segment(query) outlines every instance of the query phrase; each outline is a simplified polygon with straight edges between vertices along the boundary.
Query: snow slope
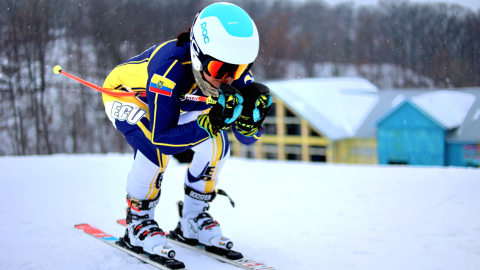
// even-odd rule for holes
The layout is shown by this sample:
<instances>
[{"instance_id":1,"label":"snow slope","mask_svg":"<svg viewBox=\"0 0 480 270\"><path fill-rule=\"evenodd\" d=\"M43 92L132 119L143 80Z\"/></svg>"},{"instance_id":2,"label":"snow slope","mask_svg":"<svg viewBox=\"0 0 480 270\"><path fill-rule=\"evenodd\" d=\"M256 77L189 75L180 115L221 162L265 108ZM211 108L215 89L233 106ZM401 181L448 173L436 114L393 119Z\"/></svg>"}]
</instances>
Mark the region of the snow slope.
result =
<instances>
[{"instance_id":1,"label":"snow slope","mask_svg":"<svg viewBox=\"0 0 480 270\"><path fill-rule=\"evenodd\" d=\"M238 205L232 209L226 197L219 196L211 208L212 215L221 223L224 233L231 238L246 257L262 261L279 269L366 269L370 270L419 269L480 269L480 170L462 168L362 166L232 159L225 164L218 187L226 190ZM125 216L125 180L132 160L132 156L111 155L65 155L0 158L0 216L0 269L155 269L74 229L73 225L87 222L107 232L120 236L125 229L114 221ZM166 231L175 227L177 220L175 202L183 197L183 174L187 165L172 163L165 175L161 200L155 218ZM184 261L190 269L239 269L184 249L177 247L177 258Z\"/></svg>"}]
</instances>

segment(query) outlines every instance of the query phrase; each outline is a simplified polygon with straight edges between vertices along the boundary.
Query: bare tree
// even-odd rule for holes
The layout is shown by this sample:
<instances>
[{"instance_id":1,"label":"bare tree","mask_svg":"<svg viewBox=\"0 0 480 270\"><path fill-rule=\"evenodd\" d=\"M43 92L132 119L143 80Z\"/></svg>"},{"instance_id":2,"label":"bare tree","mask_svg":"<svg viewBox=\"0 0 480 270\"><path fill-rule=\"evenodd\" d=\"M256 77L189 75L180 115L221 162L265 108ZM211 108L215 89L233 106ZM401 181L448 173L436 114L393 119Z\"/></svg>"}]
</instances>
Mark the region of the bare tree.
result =
<instances>
[{"instance_id":1,"label":"bare tree","mask_svg":"<svg viewBox=\"0 0 480 270\"><path fill-rule=\"evenodd\" d=\"M150 1L146 0L127 1L109 0L86 1L64 0L2 0L0 7L0 155L48 154L53 153L122 152L131 151L119 132L114 129L105 115L101 95L75 82L51 74L51 67L59 62L67 70L100 86L108 74L116 65L160 42L172 39L191 25L194 15L213 0ZM260 36L260 52L253 68L257 80L284 78L291 63L303 65L307 76L315 76L316 64L334 63L332 75L343 75L342 66L355 65L359 73L376 83L380 83L386 70L399 78L394 87L421 87L427 84L412 77L412 73L429 78L436 87L480 86L480 13L455 5L382 1L376 6L354 8L350 2L331 6L320 0L310 0L299 3L276 0L271 1L231 0L247 11L256 23ZM378 68L386 65L396 68L390 70Z\"/></svg>"}]
</instances>

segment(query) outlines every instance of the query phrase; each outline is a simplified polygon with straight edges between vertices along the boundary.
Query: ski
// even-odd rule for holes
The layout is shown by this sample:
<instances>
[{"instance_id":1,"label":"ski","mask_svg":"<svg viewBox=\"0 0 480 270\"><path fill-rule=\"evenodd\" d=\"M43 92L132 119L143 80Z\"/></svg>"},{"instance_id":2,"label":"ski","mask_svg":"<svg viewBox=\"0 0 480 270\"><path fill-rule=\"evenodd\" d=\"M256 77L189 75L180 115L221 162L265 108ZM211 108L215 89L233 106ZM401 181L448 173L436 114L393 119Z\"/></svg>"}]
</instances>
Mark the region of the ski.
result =
<instances>
[{"instance_id":1,"label":"ski","mask_svg":"<svg viewBox=\"0 0 480 270\"><path fill-rule=\"evenodd\" d=\"M193 246L178 240L172 237L172 233L167 233L166 237L169 242L180 246L200 253L218 260L222 262L227 263L240 268L250 270L275 270L276 268L266 265L257 261L243 258L234 260L226 258L220 255L207 251L203 245L199 245ZM126 219L121 219L116 222L120 224L126 226Z\"/></svg>"},{"instance_id":2,"label":"ski","mask_svg":"<svg viewBox=\"0 0 480 270\"><path fill-rule=\"evenodd\" d=\"M76 224L75 228L82 230L87 234L95 238L132 256L138 259L159 269L166 270L178 269L179 270L188 270L183 263L177 260L168 258L162 257L158 255L151 255L143 253L138 253L126 248L124 244L122 238L117 238L98 229L88 224Z\"/></svg>"}]
</instances>

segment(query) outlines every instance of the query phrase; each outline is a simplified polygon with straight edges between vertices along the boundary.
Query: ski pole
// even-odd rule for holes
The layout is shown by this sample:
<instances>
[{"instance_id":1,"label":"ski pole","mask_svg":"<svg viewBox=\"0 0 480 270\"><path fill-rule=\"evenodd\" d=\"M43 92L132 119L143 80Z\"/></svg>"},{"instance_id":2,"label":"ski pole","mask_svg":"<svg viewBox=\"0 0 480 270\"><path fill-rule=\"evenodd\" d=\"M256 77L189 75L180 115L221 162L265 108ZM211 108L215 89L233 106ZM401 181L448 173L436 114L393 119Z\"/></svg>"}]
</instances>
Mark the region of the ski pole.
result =
<instances>
[{"instance_id":1,"label":"ski pole","mask_svg":"<svg viewBox=\"0 0 480 270\"><path fill-rule=\"evenodd\" d=\"M77 77L62 70L61 66L57 65L53 68L54 73L57 74L62 74L68 77L81 83L82 84L100 92L113 96L135 96L146 97L146 92L116 92L109 90L103 88L87 81Z\"/></svg>"},{"instance_id":2,"label":"ski pole","mask_svg":"<svg viewBox=\"0 0 480 270\"><path fill-rule=\"evenodd\" d=\"M66 72L62 70L61 66L57 65L53 68L54 74L62 74L87 86L93 89L108 95L113 96L129 96L146 97L146 91L138 92L116 92L109 90L103 88L87 81ZM197 95L185 94L184 98L191 101L200 102L205 102L208 104L214 104L217 102L210 97L198 96Z\"/></svg>"}]
</instances>

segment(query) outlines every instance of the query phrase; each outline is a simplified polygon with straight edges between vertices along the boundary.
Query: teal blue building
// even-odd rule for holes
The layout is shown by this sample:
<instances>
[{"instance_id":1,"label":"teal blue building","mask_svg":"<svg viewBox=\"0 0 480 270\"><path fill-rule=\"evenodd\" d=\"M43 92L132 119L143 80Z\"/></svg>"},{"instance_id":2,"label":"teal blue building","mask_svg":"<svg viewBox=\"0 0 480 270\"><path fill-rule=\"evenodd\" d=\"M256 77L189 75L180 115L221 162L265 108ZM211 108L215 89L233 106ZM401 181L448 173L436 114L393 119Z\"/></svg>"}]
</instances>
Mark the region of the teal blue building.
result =
<instances>
[{"instance_id":1,"label":"teal blue building","mask_svg":"<svg viewBox=\"0 0 480 270\"><path fill-rule=\"evenodd\" d=\"M461 91L463 92L441 91L427 93L421 98L413 99L407 96L402 96L403 100L379 117L376 122L378 149L378 164L428 165L437 166L471 166L476 167L480 166L480 92L475 90L469 91Z\"/></svg>"},{"instance_id":2,"label":"teal blue building","mask_svg":"<svg viewBox=\"0 0 480 270\"><path fill-rule=\"evenodd\" d=\"M446 165L446 137L447 131L446 127L434 119L408 99L407 99L393 110L384 116L377 124L378 158L379 164L398 164L421 165L433 165L442 166Z\"/></svg>"}]
</instances>

